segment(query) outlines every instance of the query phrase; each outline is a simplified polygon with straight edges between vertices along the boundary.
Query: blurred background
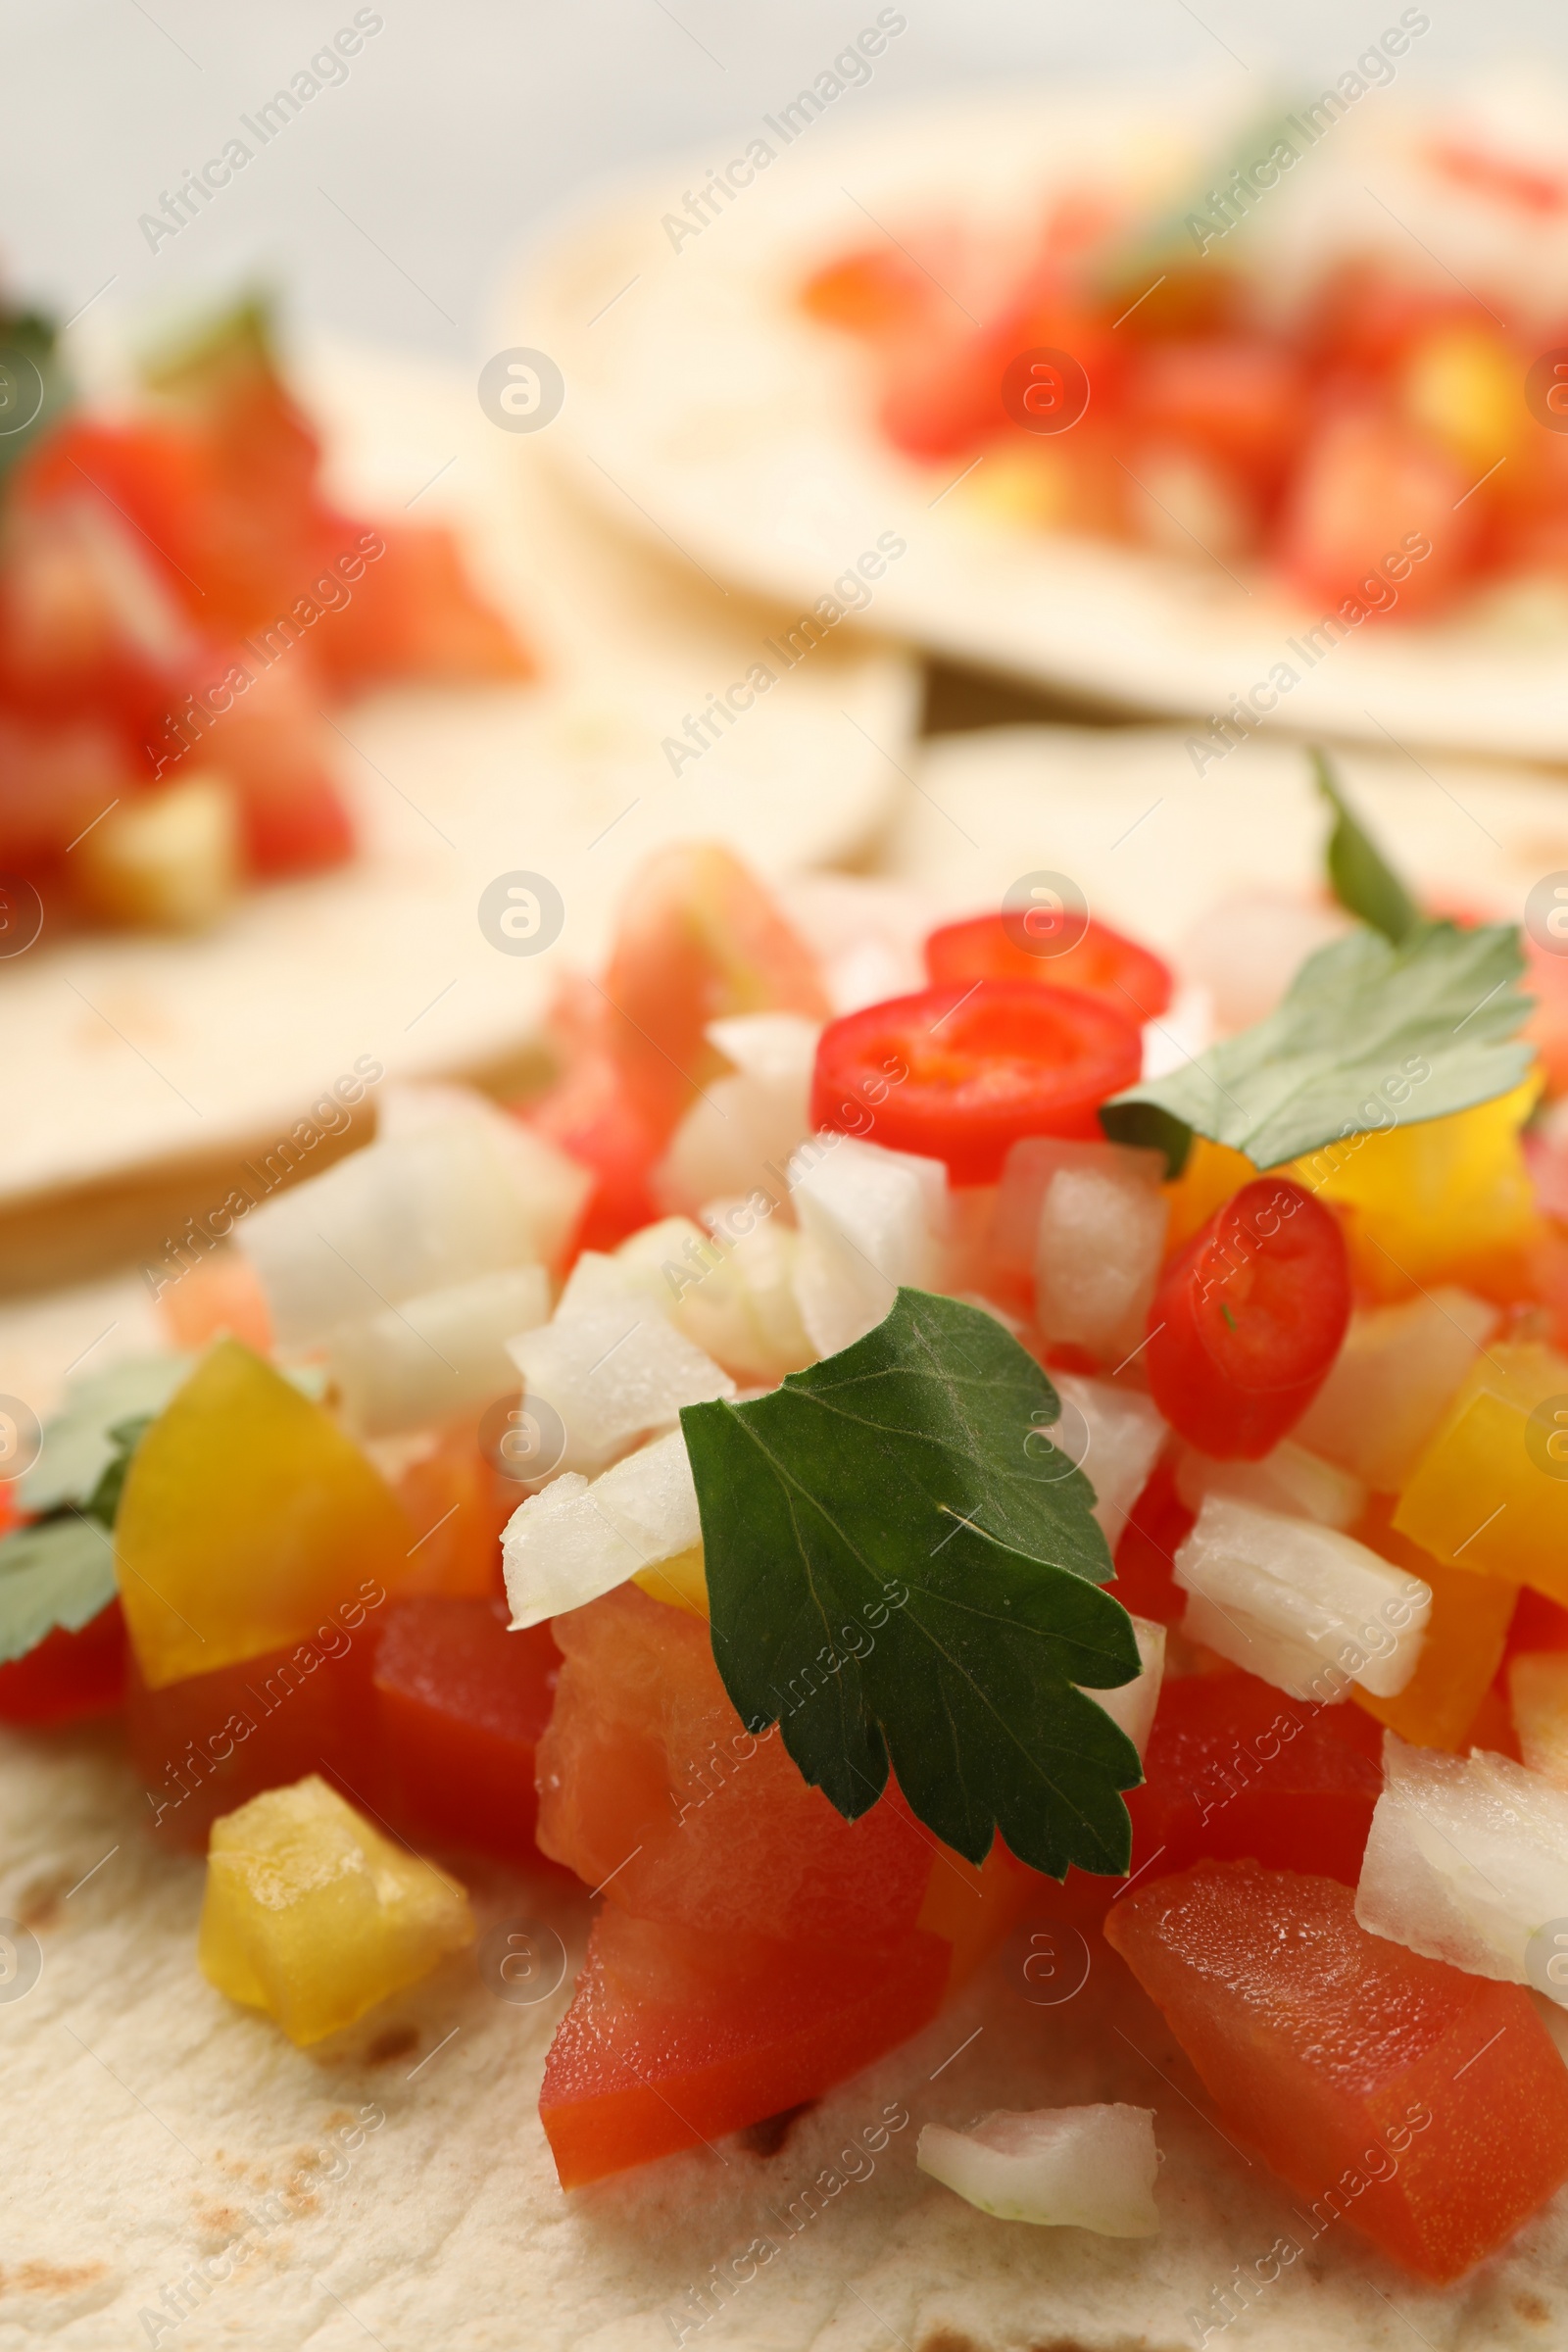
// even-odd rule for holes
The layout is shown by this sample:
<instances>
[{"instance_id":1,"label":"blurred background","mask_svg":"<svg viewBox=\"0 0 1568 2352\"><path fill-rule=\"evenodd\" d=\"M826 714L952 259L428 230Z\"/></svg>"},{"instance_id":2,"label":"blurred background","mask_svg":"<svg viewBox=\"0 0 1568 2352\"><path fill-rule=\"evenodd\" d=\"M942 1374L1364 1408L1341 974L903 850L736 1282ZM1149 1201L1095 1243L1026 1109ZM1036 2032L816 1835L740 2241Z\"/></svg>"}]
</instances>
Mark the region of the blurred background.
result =
<instances>
[{"instance_id":1,"label":"blurred background","mask_svg":"<svg viewBox=\"0 0 1568 2352\"><path fill-rule=\"evenodd\" d=\"M136 308L226 290L247 272L277 280L298 322L471 362L488 351L488 307L506 263L592 183L744 128L788 100L874 12L806 0L785 9L710 0L590 0L571 9L467 1L452 10L390 4L340 84L323 90L181 236L149 251L138 218L205 159L354 16L282 1L260 13L218 11L181 0L60 0L47 11L7 0L0 147L0 245L14 285L69 318L90 301ZM1089 8L1033 0L909 0L907 27L854 101L866 110L955 88L1089 76L1165 95L1174 109L1193 88L1291 89L1334 77L1382 26L1360 0L1320 0L1308 11L1246 0L1131 0ZM1449 8L1438 1L1429 32L1400 68L1406 88L1459 81L1477 66L1522 55L1568 67L1568 18L1537 0Z\"/></svg>"}]
</instances>

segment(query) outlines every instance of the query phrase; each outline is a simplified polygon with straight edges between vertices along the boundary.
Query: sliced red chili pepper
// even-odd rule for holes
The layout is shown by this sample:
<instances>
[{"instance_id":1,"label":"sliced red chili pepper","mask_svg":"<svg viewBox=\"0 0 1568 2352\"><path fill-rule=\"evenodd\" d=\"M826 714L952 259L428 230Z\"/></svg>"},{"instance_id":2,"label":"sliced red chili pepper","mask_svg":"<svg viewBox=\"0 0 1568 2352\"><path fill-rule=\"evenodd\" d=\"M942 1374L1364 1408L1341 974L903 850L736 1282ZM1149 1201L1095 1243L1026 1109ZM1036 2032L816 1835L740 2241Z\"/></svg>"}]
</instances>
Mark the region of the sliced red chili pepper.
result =
<instances>
[{"instance_id":1,"label":"sliced red chili pepper","mask_svg":"<svg viewBox=\"0 0 1568 2352\"><path fill-rule=\"evenodd\" d=\"M1257 1459L1272 1449L1304 1412L1335 1360L1347 1329L1351 1303L1348 1251L1337 1220L1308 1193L1288 1179L1264 1176L1242 1187L1169 1262L1151 1309L1147 1362L1153 1398L1178 1433L1212 1457Z\"/></svg>"},{"instance_id":2,"label":"sliced red chili pepper","mask_svg":"<svg viewBox=\"0 0 1568 2352\"><path fill-rule=\"evenodd\" d=\"M1102 1140L1095 1113L1100 1102L1134 1081L1142 1065L1141 1038L1134 1022L1094 997L1030 981L984 979L967 985L939 987L859 1009L829 1024L818 1043L810 1110L816 1127L860 1135L888 1148L940 1159L957 1184L995 1183L1009 1146L1027 1136Z\"/></svg>"},{"instance_id":3,"label":"sliced red chili pepper","mask_svg":"<svg viewBox=\"0 0 1568 2352\"><path fill-rule=\"evenodd\" d=\"M1172 973L1159 957L1107 925L1090 916L1071 943L1053 951L1049 937L1036 945L1026 936L1032 916L1026 912L1015 917L993 912L939 927L927 938L923 956L932 984L967 983L978 978L1020 979L1078 990L1101 999L1138 1023L1156 1017L1168 1008L1173 990Z\"/></svg>"}]
</instances>

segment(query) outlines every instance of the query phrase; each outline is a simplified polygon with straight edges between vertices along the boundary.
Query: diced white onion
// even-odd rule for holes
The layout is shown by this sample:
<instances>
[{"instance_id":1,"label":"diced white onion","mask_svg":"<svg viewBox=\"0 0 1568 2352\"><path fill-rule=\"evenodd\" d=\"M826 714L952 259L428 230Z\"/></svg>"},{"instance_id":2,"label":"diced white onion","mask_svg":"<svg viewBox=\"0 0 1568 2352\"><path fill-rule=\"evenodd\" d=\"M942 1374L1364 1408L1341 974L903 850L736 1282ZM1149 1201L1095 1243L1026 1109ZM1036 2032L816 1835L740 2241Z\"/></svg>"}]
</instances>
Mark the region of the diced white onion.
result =
<instances>
[{"instance_id":1,"label":"diced white onion","mask_svg":"<svg viewBox=\"0 0 1568 2352\"><path fill-rule=\"evenodd\" d=\"M1298 1443L1355 1474L1379 1493L1396 1493L1402 1489L1451 1398L1499 1320L1497 1308L1458 1289L1446 1286L1405 1303L1355 1312L1330 1375L1294 1432Z\"/></svg>"},{"instance_id":2,"label":"diced white onion","mask_svg":"<svg viewBox=\"0 0 1568 2352\"><path fill-rule=\"evenodd\" d=\"M997 1270L1016 1281L1036 1281L1040 1251L1042 1215L1056 1176L1065 1173L1100 1177L1118 1190L1137 1185L1160 1204L1163 1227L1163 1204L1158 1190L1166 1162L1158 1152L1113 1144L1032 1137L1013 1145L1006 1154L993 1211L989 1249Z\"/></svg>"},{"instance_id":3,"label":"diced white onion","mask_svg":"<svg viewBox=\"0 0 1568 2352\"><path fill-rule=\"evenodd\" d=\"M474 1088L451 1082L405 1082L384 1086L377 1106L377 1141L394 1139L455 1125L466 1125L488 1136L509 1167L528 1223L532 1256L551 1266L559 1260L574 1231L593 1185L592 1174L568 1154Z\"/></svg>"},{"instance_id":4,"label":"diced white onion","mask_svg":"<svg viewBox=\"0 0 1568 2352\"><path fill-rule=\"evenodd\" d=\"M1524 1764L1560 1788L1568 1788L1568 1652L1519 1652L1508 1663L1508 1684L1511 1713Z\"/></svg>"},{"instance_id":5,"label":"diced white onion","mask_svg":"<svg viewBox=\"0 0 1568 2352\"><path fill-rule=\"evenodd\" d=\"M1054 1370L1049 1375L1062 1401L1062 1417L1047 1431L1084 1471L1095 1490L1094 1513L1113 1550L1132 1507L1149 1477L1168 1431L1153 1401L1143 1392Z\"/></svg>"},{"instance_id":6,"label":"diced white onion","mask_svg":"<svg viewBox=\"0 0 1568 2352\"><path fill-rule=\"evenodd\" d=\"M1114 1370L1143 1341L1159 1268L1168 1208L1151 1170L1125 1163L1158 1156L1124 1152L1119 1164L1061 1165L1051 1176L1042 1199L1035 1261L1036 1321L1048 1342L1079 1344Z\"/></svg>"},{"instance_id":7,"label":"diced white onion","mask_svg":"<svg viewBox=\"0 0 1568 2352\"><path fill-rule=\"evenodd\" d=\"M791 1164L791 1186L804 1240L795 1269L795 1289L803 1324L817 1353L827 1356L846 1348L886 1317L899 1287L935 1288L947 1226L947 1171L940 1161L885 1150L851 1137L824 1135L810 1139Z\"/></svg>"},{"instance_id":8,"label":"diced white onion","mask_svg":"<svg viewBox=\"0 0 1568 2352\"><path fill-rule=\"evenodd\" d=\"M1084 1687L1084 1693L1102 1707L1131 1739L1142 1760L1154 1718L1162 1682L1166 1645L1166 1627L1134 1615L1131 1620L1139 1651L1142 1671L1135 1680L1110 1690Z\"/></svg>"},{"instance_id":9,"label":"diced white onion","mask_svg":"<svg viewBox=\"0 0 1568 2352\"><path fill-rule=\"evenodd\" d=\"M581 1258L552 1322L512 1340L508 1350L531 1399L545 1401L560 1419L566 1444L560 1466L584 1471L602 1470L637 1438L674 1423L684 1405L735 1395L735 1383L672 1325L644 1293L608 1286L601 1296L592 1294L593 1270L584 1276Z\"/></svg>"},{"instance_id":10,"label":"diced white onion","mask_svg":"<svg viewBox=\"0 0 1568 2352\"><path fill-rule=\"evenodd\" d=\"M916 2153L917 2167L980 2209L999 2218L1048 2226L1082 2228L1106 2236L1129 2237L1155 2235L1159 2227L1153 2192L1159 2158L1153 2134L1153 2111L1117 2103L1024 2112L998 2111L965 2132L929 2124L920 2132Z\"/></svg>"},{"instance_id":11,"label":"diced white onion","mask_svg":"<svg viewBox=\"0 0 1568 2352\"><path fill-rule=\"evenodd\" d=\"M1431 1607L1431 1589L1339 1531L1212 1493L1203 1504L1195 1527L1174 1557L1175 1579L1190 1594L1182 1630L1227 1658L1295 1696L1321 1695L1324 1674L1337 1670L1377 1695L1396 1695L1415 1670Z\"/></svg>"},{"instance_id":12,"label":"diced white onion","mask_svg":"<svg viewBox=\"0 0 1568 2352\"><path fill-rule=\"evenodd\" d=\"M346 1421L363 1437L379 1437L441 1420L481 1405L513 1388L514 1379L506 1341L543 1323L550 1312L550 1281L542 1265L498 1270L416 1298L334 1332L326 1348L326 1370L338 1389Z\"/></svg>"},{"instance_id":13,"label":"diced white onion","mask_svg":"<svg viewBox=\"0 0 1568 2352\"><path fill-rule=\"evenodd\" d=\"M1306 898L1257 890L1227 896L1195 924L1180 947L1177 960L1184 979L1209 990L1216 1028L1223 1034L1250 1027L1274 1010L1305 958L1348 928L1348 917Z\"/></svg>"},{"instance_id":14,"label":"diced white onion","mask_svg":"<svg viewBox=\"0 0 1568 2352\"><path fill-rule=\"evenodd\" d=\"M503 1565L514 1631L585 1604L629 1580L637 1572L696 1547L702 1540L697 1498L683 1436L678 1429L616 1463L591 1484L577 1473L566 1472L520 1505L502 1535Z\"/></svg>"},{"instance_id":15,"label":"diced white onion","mask_svg":"<svg viewBox=\"0 0 1568 2352\"><path fill-rule=\"evenodd\" d=\"M1391 1733L1385 1736L1385 1789L1375 1808L1356 1898L1356 1919L1368 1931L1478 1976L1525 1984L1568 2006L1568 1983L1558 1984L1537 1940L1541 1932L1568 1922L1568 1793L1504 1756L1478 1751L1467 1757L1407 1745Z\"/></svg>"},{"instance_id":16,"label":"diced white onion","mask_svg":"<svg viewBox=\"0 0 1568 2352\"><path fill-rule=\"evenodd\" d=\"M1363 1483L1353 1475L1287 1439L1259 1461L1217 1461L1190 1448L1182 1455L1175 1481L1182 1501L1196 1513L1210 1494L1224 1494L1277 1512L1304 1517L1342 1531L1355 1524L1366 1507L1367 1491Z\"/></svg>"},{"instance_id":17,"label":"diced white onion","mask_svg":"<svg viewBox=\"0 0 1568 2352\"><path fill-rule=\"evenodd\" d=\"M711 1081L684 1116L652 1179L656 1196L672 1207L689 1211L715 1196L750 1192L765 1183L782 1194L786 1162L809 1131L809 1095L819 1025L794 1013L775 1012L727 1017L709 1024L706 1036L735 1066L734 1073Z\"/></svg>"}]
</instances>

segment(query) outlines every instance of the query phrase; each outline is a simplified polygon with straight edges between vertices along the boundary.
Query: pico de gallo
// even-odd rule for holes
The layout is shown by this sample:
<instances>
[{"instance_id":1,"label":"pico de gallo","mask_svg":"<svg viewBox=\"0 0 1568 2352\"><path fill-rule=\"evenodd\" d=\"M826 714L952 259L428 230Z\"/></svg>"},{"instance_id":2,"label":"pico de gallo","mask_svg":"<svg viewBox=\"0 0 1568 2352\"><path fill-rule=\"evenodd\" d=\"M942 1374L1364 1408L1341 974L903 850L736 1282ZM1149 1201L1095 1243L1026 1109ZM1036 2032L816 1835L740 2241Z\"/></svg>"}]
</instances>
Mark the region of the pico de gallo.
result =
<instances>
[{"instance_id":1,"label":"pico de gallo","mask_svg":"<svg viewBox=\"0 0 1568 2352\"><path fill-rule=\"evenodd\" d=\"M351 816L332 773L339 743L322 709L379 682L510 679L528 675L529 662L511 630L477 596L447 529L370 520L342 510L322 483L320 438L282 380L264 310L248 302L149 366L136 401L117 409L75 399L58 338L44 319L0 314L0 838L8 953L46 908L74 922L194 928L216 921L243 886L336 865L354 852Z\"/></svg>"},{"instance_id":2,"label":"pico de gallo","mask_svg":"<svg viewBox=\"0 0 1568 2352\"><path fill-rule=\"evenodd\" d=\"M1568 445L1562 438L1560 355L1568 348L1568 276L1561 237L1568 194L1561 159L1534 169L1499 130L1404 116L1388 98L1345 123L1346 100L1330 92L1319 105L1258 124L1169 207L1143 210L1113 185L1081 185L1004 228L952 217L893 218L886 233L821 261L798 291L815 324L856 337L866 355L865 409L888 445L979 513L1011 525L1107 538L1246 579L1260 571L1316 611L1349 621L1424 619L1455 610L1480 591L1528 583L1536 612L1559 614L1568 551Z\"/></svg>"},{"instance_id":3,"label":"pico de gallo","mask_svg":"<svg viewBox=\"0 0 1568 2352\"><path fill-rule=\"evenodd\" d=\"M1286 2184L1283 2230L1347 2228L1427 2281L1449 2283L1500 2249L1568 2182L1568 2073L1556 2039L1568 1907L1568 1238L1539 1171L1556 1155L1513 926L1431 917L1405 891L1324 769L1346 930L1314 955L1267 1018L1147 1079L1145 1031L1181 974L1095 917L1026 961L1003 909L935 929L903 995L855 1004L780 905L724 850L672 848L640 875L604 979L563 997L556 1079L508 1109L457 1087L389 1090L376 1141L249 1213L229 1242L166 1284L171 1351L77 1380L7 1499L0 1566L0 1718L24 1730L120 1708L152 1839L209 1857L198 1959L213 1987L315 2045L472 1943L467 1856L575 1875L598 1908L545 2065L539 2112L564 2190L743 2132L750 2143L927 2026L1029 1917L1073 1922L1105 1979L1156 2002L1220 2131ZM927 2127L917 2160L932 2179L999 2217L1138 2237L1161 2228L1154 2111L1110 2102Z\"/></svg>"}]
</instances>

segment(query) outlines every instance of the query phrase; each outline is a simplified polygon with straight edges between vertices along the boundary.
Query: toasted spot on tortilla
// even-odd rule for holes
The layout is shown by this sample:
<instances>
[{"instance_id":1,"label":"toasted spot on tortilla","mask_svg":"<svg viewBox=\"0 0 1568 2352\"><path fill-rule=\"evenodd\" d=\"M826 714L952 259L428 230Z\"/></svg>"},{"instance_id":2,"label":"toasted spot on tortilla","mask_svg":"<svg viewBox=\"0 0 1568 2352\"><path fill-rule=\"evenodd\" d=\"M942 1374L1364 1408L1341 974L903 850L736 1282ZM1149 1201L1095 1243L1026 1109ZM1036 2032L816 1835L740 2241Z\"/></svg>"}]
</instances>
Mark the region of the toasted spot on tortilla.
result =
<instances>
[{"instance_id":1,"label":"toasted spot on tortilla","mask_svg":"<svg viewBox=\"0 0 1568 2352\"><path fill-rule=\"evenodd\" d=\"M77 2266L62 2266L32 2259L0 2273L0 2292L15 2291L55 2295L66 2294L92 2282L105 2274L106 2265L100 2262Z\"/></svg>"},{"instance_id":2,"label":"toasted spot on tortilla","mask_svg":"<svg viewBox=\"0 0 1568 2352\"><path fill-rule=\"evenodd\" d=\"M1526 2290L1515 2294L1512 2300L1514 2312L1519 2318L1535 2326L1544 2326L1551 2316L1545 2301L1534 2292Z\"/></svg>"},{"instance_id":3,"label":"toasted spot on tortilla","mask_svg":"<svg viewBox=\"0 0 1568 2352\"><path fill-rule=\"evenodd\" d=\"M745 2127L735 2134L737 2142L746 2151L764 2158L777 2154L786 2142L795 2124L818 2103L814 2100L808 2100Z\"/></svg>"},{"instance_id":4,"label":"toasted spot on tortilla","mask_svg":"<svg viewBox=\"0 0 1568 2352\"><path fill-rule=\"evenodd\" d=\"M387 2028L374 2037L365 2050L365 2061L370 2065L380 2066L410 2053L418 2046L419 2033L417 2028L406 2024Z\"/></svg>"},{"instance_id":5,"label":"toasted spot on tortilla","mask_svg":"<svg viewBox=\"0 0 1568 2352\"><path fill-rule=\"evenodd\" d=\"M62 1915L64 1898L71 1881L65 1875L54 1875L36 1882L25 1889L19 1899L17 1916L21 1924L33 1933L46 1932L58 1924Z\"/></svg>"}]
</instances>

